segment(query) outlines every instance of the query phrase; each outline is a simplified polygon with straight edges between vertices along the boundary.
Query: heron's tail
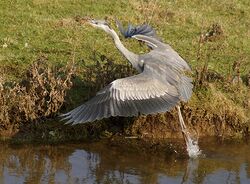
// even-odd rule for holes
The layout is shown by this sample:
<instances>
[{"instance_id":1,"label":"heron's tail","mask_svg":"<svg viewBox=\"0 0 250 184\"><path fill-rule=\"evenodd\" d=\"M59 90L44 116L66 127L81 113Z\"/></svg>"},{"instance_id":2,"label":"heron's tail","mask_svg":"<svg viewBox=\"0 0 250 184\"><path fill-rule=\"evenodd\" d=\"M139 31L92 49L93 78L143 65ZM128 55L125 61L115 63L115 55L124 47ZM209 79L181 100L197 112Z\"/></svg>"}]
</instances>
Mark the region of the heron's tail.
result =
<instances>
[{"instance_id":1,"label":"heron's tail","mask_svg":"<svg viewBox=\"0 0 250 184\"><path fill-rule=\"evenodd\" d=\"M181 82L179 88L180 93L181 97L181 100L185 101L185 102L189 100L192 94L193 85L192 83L192 79L188 77L184 76L181 77Z\"/></svg>"}]
</instances>

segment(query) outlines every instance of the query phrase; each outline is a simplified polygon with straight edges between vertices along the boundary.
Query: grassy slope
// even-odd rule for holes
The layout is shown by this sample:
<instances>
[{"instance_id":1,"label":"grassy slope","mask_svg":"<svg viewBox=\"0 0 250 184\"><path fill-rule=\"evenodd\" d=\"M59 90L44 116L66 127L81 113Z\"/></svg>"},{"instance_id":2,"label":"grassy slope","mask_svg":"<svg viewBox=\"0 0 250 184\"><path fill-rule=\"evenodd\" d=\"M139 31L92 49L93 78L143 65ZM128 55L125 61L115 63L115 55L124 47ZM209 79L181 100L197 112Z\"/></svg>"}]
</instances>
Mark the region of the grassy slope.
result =
<instances>
[{"instance_id":1,"label":"grassy slope","mask_svg":"<svg viewBox=\"0 0 250 184\"><path fill-rule=\"evenodd\" d=\"M81 74L83 60L88 63L92 62L93 51L97 51L118 63L122 63L126 61L115 48L110 38L102 32L86 25L80 25L74 21L74 16L91 16L95 18L102 18L107 17L115 29L114 19L117 18L124 22L130 22L136 24L140 24L144 22L148 22L156 29L159 36L172 45L191 65L194 68L202 66L204 61L208 61L208 68L217 72L226 77L233 74L232 68L233 62L240 61L242 66L241 75L247 74L250 70L250 4L248 0L215 1L191 0L167 1L163 0L143 1L128 0L113 1L105 0L101 1L95 0L76 0L72 1L66 0L49 1L49 0L33 0L14 1L6 0L0 2L0 64L2 72L8 79L13 80L21 77L28 65L41 55L46 55L50 63L54 65L58 64L63 65L75 55L75 59L79 67L79 74ZM200 60L197 59L198 47L198 41L201 33L206 33L207 29L214 23L218 24L222 27L223 35L220 39L204 44L199 55ZM218 89L230 99L241 107L247 92L245 88L241 90L244 95L235 96L235 92L229 92L223 88L219 89L219 85ZM203 98L198 98L195 94L190 106L199 105L200 100L204 103L215 96L211 96L207 97L208 92ZM141 52L140 48L133 40L123 40L124 44L129 48L137 52ZM208 101L207 103L208 108L214 108ZM238 102L236 99L243 98ZM222 98L217 96L219 101Z\"/></svg>"},{"instance_id":2,"label":"grassy slope","mask_svg":"<svg viewBox=\"0 0 250 184\"><path fill-rule=\"evenodd\" d=\"M107 17L111 20L117 18L124 22L140 23L145 22L149 22L157 29L157 33L169 43L193 66L197 65L196 60L198 41L200 33L205 31L214 23L221 25L224 32L225 38L219 41L222 48L218 51L214 50L209 59L209 67L217 71L227 74L229 69L234 61L241 60L246 67L250 68L250 39L249 31L250 21L250 4L248 0L235 1L230 1L224 0L219 2L215 1L186 0L174 1L157 0L155 1L110 1L106 0L102 1L95 1L91 0L83 1L78 0L70 1L27 0L19 1L10 1L6 0L0 2L1 11L0 12L0 45L8 44L8 48L1 48L0 53L0 64L8 69L11 68L10 73L16 75L20 74L25 67L41 54L47 54L51 63L63 63L69 60L72 51L76 52L77 61L81 62L81 59L89 60L93 50L97 50L119 62L125 62L120 55L114 48L112 41L103 33L87 26L80 26L71 20L76 16L92 16L96 18L102 18ZM126 46L131 47L128 39ZM26 49L25 43L28 44Z\"/></svg>"}]
</instances>

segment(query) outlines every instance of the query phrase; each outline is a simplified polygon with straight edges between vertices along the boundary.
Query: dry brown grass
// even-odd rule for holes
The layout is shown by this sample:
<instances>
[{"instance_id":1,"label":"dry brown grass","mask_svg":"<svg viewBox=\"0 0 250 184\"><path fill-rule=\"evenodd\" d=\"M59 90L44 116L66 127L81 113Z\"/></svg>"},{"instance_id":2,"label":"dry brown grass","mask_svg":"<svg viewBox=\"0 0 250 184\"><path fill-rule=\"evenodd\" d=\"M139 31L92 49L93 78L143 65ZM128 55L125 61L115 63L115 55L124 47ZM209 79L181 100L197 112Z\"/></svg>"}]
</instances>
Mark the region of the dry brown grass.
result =
<instances>
[{"instance_id":1,"label":"dry brown grass","mask_svg":"<svg viewBox=\"0 0 250 184\"><path fill-rule=\"evenodd\" d=\"M27 70L25 78L21 82L17 83L12 83L2 80L0 83L0 131L4 134L10 135L16 132L20 125L27 123L35 122L39 121L44 118L51 117L59 110L63 103L67 90L71 88L72 84L71 79L75 68L73 62L68 62L66 67L56 68L57 67L52 68L48 66L46 57L40 57L37 61L33 63L29 69Z\"/></svg>"},{"instance_id":2,"label":"dry brown grass","mask_svg":"<svg viewBox=\"0 0 250 184\"><path fill-rule=\"evenodd\" d=\"M214 136L224 138L240 138L244 136L249 134L249 127L250 119L249 115L247 108L244 108L240 103L242 102L237 102L229 96L227 96L217 88L220 88L211 83L204 89L206 92L200 90L193 94L191 101L186 104L182 104L181 107L182 113L184 117L184 120L192 133L200 136L198 137ZM178 121L178 115L176 109L173 109L172 111L162 114L143 116L136 118L132 124L128 126L126 132L131 135L136 136L150 138L181 138L182 136L180 128ZM238 95L244 97L245 92Z\"/></svg>"}]
</instances>

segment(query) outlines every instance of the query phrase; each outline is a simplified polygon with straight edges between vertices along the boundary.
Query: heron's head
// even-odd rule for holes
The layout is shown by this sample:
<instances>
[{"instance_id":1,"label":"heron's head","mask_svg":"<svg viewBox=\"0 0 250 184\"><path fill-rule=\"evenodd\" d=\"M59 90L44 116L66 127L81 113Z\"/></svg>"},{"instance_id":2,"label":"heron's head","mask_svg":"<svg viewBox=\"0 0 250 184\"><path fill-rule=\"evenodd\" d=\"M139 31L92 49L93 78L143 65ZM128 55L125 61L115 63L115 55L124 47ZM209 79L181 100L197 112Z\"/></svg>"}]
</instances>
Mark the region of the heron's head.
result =
<instances>
[{"instance_id":1,"label":"heron's head","mask_svg":"<svg viewBox=\"0 0 250 184\"><path fill-rule=\"evenodd\" d=\"M107 32L109 32L111 29L107 22L104 20L98 20L93 19L89 20L89 23L94 27L100 28L101 29Z\"/></svg>"}]
</instances>

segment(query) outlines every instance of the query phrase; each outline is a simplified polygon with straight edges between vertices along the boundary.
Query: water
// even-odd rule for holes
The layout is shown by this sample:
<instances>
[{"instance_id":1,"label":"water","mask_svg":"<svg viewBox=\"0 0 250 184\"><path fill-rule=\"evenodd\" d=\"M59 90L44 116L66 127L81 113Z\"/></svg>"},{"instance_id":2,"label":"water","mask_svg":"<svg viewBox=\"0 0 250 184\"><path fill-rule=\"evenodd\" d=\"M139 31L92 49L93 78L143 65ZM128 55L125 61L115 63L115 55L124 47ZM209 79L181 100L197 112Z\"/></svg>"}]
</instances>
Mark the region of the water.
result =
<instances>
[{"instance_id":1,"label":"water","mask_svg":"<svg viewBox=\"0 0 250 184\"><path fill-rule=\"evenodd\" d=\"M2 144L0 151L0 184L43 183L41 184L52 183L62 184L71 183L75 184L88 183L113 183L152 184L156 183L163 184L169 183L173 184L188 183L223 184L230 183L250 183L250 146L246 143L220 143L213 140L204 142L201 139L200 146L206 156L194 159L180 158L163 154L161 156L152 154L146 154L135 151L126 151L126 148L110 146L101 142L97 143L83 144L70 144L54 146L30 146L32 145L13 146Z\"/></svg>"},{"instance_id":2,"label":"water","mask_svg":"<svg viewBox=\"0 0 250 184\"><path fill-rule=\"evenodd\" d=\"M202 152L199 147L198 142L198 138L192 138L192 137L189 132L190 131L184 130L182 130L186 144L186 149L188 154L190 158L196 158L202 154Z\"/></svg>"}]
</instances>

